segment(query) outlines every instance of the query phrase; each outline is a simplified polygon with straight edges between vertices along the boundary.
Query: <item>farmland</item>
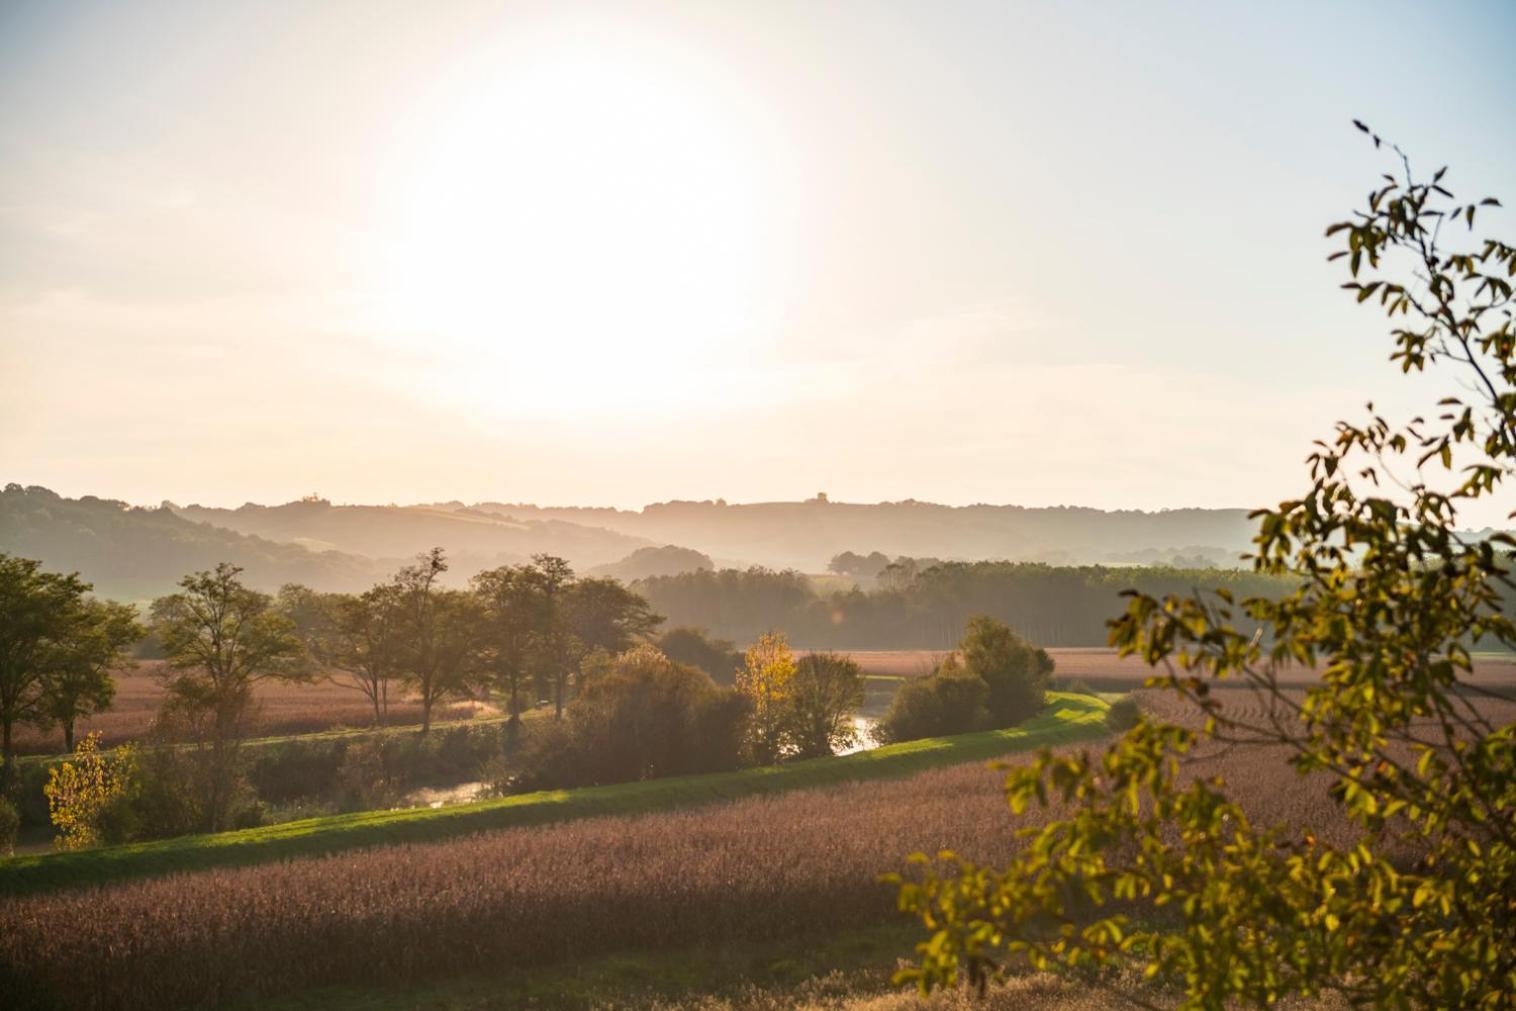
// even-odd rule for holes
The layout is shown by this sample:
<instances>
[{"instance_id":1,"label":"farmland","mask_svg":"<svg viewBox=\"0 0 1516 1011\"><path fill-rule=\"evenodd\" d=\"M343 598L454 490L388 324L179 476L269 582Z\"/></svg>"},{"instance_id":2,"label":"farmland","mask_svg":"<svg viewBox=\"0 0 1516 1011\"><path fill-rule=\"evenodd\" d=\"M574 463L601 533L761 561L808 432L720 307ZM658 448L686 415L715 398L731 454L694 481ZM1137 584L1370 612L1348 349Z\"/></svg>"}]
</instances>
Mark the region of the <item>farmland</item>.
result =
<instances>
[{"instance_id":1,"label":"farmland","mask_svg":"<svg viewBox=\"0 0 1516 1011\"><path fill-rule=\"evenodd\" d=\"M310 682L264 682L254 688L254 711L248 728L250 736L263 737L305 734L345 727L367 727L373 724L372 709L362 694L321 677ZM151 733L164 696L163 664L159 661L144 661L136 666L114 672L117 693L108 711L80 719L75 733L78 738L97 730L104 746L111 746L147 737ZM62 731L56 728L44 732L24 724L16 730L17 752L24 755L60 754L65 750ZM486 703L464 701L437 707L433 720L451 722L497 711ZM398 726L420 724L421 706L401 699L388 707L388 724Z\"/></svg>"},{"instance_id":2,"label":"farmland","mask_svg":"<svg viewBox=\"0 0 1516 1011\"><path fill-rule=\"evenodd\" d=\"M997 776L978 763L962 763L898 778L843 783L694 807L510 828L429 843L402 843L319 858L224 869L13 899L0 914L0 963L25 983L27 996L47 995L71 1006L106 1009L209 1004L324 985L404 986L455 974L548 964L563 957L771 941L806 932L849 931L892 922L894 898L877 873L899 867L905 853L953 848L978 861L1004 861L1016 846ZM1311 829L1327 841L1346 842L1352 833L1321 779L1301 779L1273 750L1235 749L1207 754L1188 767L1188 775L1224 776L1240 804L1258 821ZM1168 716L1183 715L1170 698L1147 693L1143 703ZM1512 704L1490 702L1492 719L1510 719ZM1048 813L1033 810L1019 824L1035 824ZM376 933L386 939L382 958L372 948Z\"/></svg>"},{"instance_id":3,"label":"farmland","mask_svg":"<svg viewBox=\"0 0 1516 1011\"><path fill-rule=\"evenodd\" d=\"M1120 657L1113 648L1049 648L1048 652L1055 662L1054 680L1079 680L1100 691L1128 691L1141 688L1154 671L1136 656ZM854 650L846 652L869 674L881 677L915 677L930 673L933 667L947 653L934 650ZM1516 658L1508 654L1495 655L1476 655L1471 683L1504 692L1516 691ZM1280 683L1298 686L1312 683L1316 678L1315 672L1307 668L1292 667L1284 669Z\"/></svg>"},{"instance_id":4,"label":"farmland","mask_svg":"<svg viewBox=\"0 0 1516 1011\"><path fill-rule=\"evenodd\" d=\"M206 1003L306 986L352 982L403 983L442 973L543 963L570 951L582 954L680 946L703 940L758 940L782 937L796 929L825 930L888 921L894 898L875 878L911 850L956 847L990 858L1008 854L1007 818L994 774L972 762L909 777L756 797L700 808L509 829L432 844L390 846L332 857L194 874L13 900L0 912L3 964L33 990L80 1008L127 1008ZM384 937L385 955L376 959L372 944L376 931Z\"/></svg>"}]
</instances>

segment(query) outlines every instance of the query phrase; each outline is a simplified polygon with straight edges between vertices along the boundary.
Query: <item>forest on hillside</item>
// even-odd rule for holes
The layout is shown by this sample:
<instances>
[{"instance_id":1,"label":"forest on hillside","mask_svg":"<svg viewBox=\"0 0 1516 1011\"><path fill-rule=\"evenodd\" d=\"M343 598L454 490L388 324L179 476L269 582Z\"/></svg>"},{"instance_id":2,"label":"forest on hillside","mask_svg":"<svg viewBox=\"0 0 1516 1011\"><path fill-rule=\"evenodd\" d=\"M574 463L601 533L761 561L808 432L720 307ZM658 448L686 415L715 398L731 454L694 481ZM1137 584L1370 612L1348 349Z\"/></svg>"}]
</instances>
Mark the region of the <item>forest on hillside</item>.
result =
<instances>
[{"instance_id":1,"label":"forest on hillside","mask_svg":"<svg viewBox=\"0 0 1516 1011\"><path fill-rule=\"evenodd\" d=\"M1106 622L1122 611L1121 593L1129 588L1157 596L1223 588L1239 597L1280 596L1293 588L1293 581L1243 570L1089 566L1058 567L1034 563L992 562L949 562L924 569L903 585L821 594L804 574L760 568L709 570L639 580L632 585L671 626L695 626L727 640L748 641L770 628L784 629L797 646L810 649L950 649L955 645L968 618L980 613L1002 620L1020 635L1047 647L1105 646L1107 642Z\"/></svg>"}]
</instances>

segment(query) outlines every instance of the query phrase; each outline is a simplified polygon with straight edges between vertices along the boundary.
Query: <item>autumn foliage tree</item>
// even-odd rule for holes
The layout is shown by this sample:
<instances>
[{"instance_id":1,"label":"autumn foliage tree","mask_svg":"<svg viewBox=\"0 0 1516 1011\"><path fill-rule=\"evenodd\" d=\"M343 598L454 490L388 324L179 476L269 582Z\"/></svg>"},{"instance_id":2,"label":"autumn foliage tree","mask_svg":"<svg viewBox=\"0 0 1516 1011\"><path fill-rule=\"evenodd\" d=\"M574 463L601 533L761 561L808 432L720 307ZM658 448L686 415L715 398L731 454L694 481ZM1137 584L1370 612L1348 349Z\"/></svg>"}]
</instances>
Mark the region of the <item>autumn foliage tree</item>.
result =
<instances>
[{"instance_id":1,"label":"autumn foliage tree","mask_svg":"<svg viewBox=\"0 0 1516 1011\"><path fill-rule=\"evenodd\" d=\"M1497 202L1459 203L1444 185L1445 171L1420 178L1402 157L1352 217L1328 228L1349 273L1345 289L1388 313L1397 367L1431 375L1450 392L1428 415L1397 425L1374 413L1315 446L1306 494L1257 514L1255 569L1293 582L1292 593L1238 600L1228 593L1132 597L1111 631L1112 644L1156 667L1154 681L1193 707L1193 724L1143 719L1103 754L1050 754L1009 774L1005 790L1013 812L1057 798L1067 812L1028 835L1023 851L1005 868L982 867L949 853L901 883L900 902L934 931L906 978L928 988L961 979L984 980L1014 962L1078 972L1099 981L1103 969L1134 965L1170 989L1181 1007L1270 1006L1285 997L1334 991L1355 1007L1506 1008L1516 986L1516 726L1499 718L1471 678L1473 649L1516 650L1516 625L1501 601L1513 586L1513 538L1462 532L1459 519L1468 507L1506 494L1516 470L1516 332L1512 321L1516 247L1472 233L1481 211ZM1353 843L1331 844L1302 825L1255 823L1221 780L1183 775L1184 761L1205 746L1282 748L1302 777L1324 777L1358 835ZM1320 681L1300 693L1280 686L1285 664L1316 665ZM1261 705L1233 707L1211 689L1226 682L1251 687ZM1238 630L1239 618L1255 624L1259 635Z\"/></svg>"},{"instance_id":2,"label":"autumn foliage tree","mask_svg":"<svg viewBox=\"0 0 1516 1011\"><path fill-rule=\"evenodd\" d=\"M737 672L735 689L749 702L750 710L747 739L750 758L755 764L768 764L776 761L785 753L790 715L790 701L797 664L783 632L769 631L760 636L746 651L744 667Z\"/></svg>"}]
</instances>

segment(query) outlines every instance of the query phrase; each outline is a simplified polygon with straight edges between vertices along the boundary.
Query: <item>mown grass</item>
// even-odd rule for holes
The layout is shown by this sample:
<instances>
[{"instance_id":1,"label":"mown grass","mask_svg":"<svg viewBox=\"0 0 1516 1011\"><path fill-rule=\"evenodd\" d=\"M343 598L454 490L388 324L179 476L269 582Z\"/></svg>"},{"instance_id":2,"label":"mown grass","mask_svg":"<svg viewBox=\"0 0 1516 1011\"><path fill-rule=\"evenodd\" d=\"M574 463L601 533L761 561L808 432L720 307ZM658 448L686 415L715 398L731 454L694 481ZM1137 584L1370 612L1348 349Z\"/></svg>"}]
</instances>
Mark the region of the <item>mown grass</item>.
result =
<instances>
[{"instance_id":1,"label":"mown grass","mask_svg":"<svg viewBox=\"0 0 1516 1011\"><path fill-rule=\"evenodd\" d=\"M1048 709L1028 722L1012 729L914 741L849 755L729 772L569 790L544 791L443 808L364 812L308 819L253 829L82 851L26 855L0 861L0 895L16 895L95 885L160 874L255 864L393 844L438 841L490 830L609 815L632 814L696 806L753 795L870 780L905 777L928 769L1101 736L1108 703L1093 696L1050 692Z\"/></svg>"}]
</instances>

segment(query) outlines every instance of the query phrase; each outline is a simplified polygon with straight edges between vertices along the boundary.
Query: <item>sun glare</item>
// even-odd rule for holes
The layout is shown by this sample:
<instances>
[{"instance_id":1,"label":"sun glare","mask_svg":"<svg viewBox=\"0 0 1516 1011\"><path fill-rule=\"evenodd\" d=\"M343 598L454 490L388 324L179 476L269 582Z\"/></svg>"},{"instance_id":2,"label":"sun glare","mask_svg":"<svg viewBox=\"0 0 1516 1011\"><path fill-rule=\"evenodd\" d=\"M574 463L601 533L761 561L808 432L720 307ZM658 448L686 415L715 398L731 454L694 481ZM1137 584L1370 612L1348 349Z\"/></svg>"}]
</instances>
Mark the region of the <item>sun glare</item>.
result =
<instances>
[{"instance_id":1,"label":"sun glare","mask_svg":"<svg viewBox=\"0 0 1516 1011\"><path fill-rule=\"evenodd\" d=\"M646 401L649 381L679 382L738 352L759 325L765 278L763 153L745 124L696 71L658 54L566 45L454 81L425 124L411 129L388 209L391 236L384 266L383 324L391 336L434 358L445 393L485 410L578 413Z\"/></svg>"}]
</instances>

